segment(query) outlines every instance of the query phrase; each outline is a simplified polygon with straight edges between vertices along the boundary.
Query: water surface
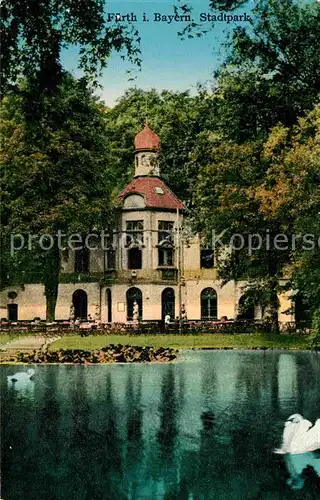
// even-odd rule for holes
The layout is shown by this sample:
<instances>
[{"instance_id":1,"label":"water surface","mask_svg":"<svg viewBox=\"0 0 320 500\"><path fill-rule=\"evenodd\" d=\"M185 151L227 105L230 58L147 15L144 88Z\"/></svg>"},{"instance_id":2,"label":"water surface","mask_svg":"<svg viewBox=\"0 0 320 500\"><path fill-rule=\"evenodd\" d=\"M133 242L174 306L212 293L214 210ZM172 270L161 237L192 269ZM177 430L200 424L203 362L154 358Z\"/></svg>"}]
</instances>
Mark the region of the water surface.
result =
<instances>
[{"instance_id":1,"label":"water surface","mask_svg":"<svg viewBox=\"0 0 320 500\"><path fill-rule=\"evenodd\" d=\"M284 422L291 413L300 413L312 421L320 417L320 355L315 353L189 351L183 354L181 362L172 364L72 366L36 366L35 381L18 388L8 387L6 377L22 370L23 366L1 366L1 375L3 460L2 464L3 500L39 499L54 500L133 499L236 499L306 499L320 498L319 480L313 469L308 470L297 490L288 485L289 473L283 456L273 454L272 450L280 445ZM314 454L313 459L320 463L320 455Z\"/></svg>"}]
</instances>

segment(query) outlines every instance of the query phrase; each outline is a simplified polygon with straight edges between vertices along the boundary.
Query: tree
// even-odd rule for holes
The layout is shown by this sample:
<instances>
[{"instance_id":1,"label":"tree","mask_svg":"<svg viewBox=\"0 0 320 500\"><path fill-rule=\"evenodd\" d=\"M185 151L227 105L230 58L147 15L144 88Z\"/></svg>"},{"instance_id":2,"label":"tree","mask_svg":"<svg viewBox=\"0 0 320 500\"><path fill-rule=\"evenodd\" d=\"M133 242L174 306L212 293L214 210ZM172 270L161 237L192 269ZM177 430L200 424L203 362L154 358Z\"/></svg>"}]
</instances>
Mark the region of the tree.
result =
<instances>
[{"instance_id":1,"label":"tree","mask_svg":"<svg viewBox=\"0 0 320 500\"><path fill-rule=\"evenodd\" d=\"M218 232L226 230L222 239L227 244L234 233L240 233L245 239L244 249L234 252L221 264L220 272L225 280L249 277L251 291L271 312L273 328L277 329L279 278L292 276L299 289L305 289L308 281L314 284L317 279L316 272L319 253L294 253L295 261L290 251L266 250L267 240L278 234L285 233L291 238L298 226L308 224L302 222L300 208L292 215L286 204L283 213L272 213L265 208L267 204L276 207L284 192L282 166L283 158L279 159L277 174L282 176L270 180L274 158L266 153L276 139L280 141L280 151L285 148L280 139L288 141L300 117L313 108L318 98L320 90L320 61L317 55L317 41L320 36L320 11L317 5L307 4L303 5L287 0L283 2L260 0L256 2L251 23L246 27L240 26L233 31L229 45L229 54L226 61L216 73L215 91L216 107L215 134L205 132L198 136L190 161L193 171L199 170L194 202L197 208L194 213L195 227L210 236L212 230ZM262 237L261 248L249 256L248 250L249 240L256 232ZM308 185L308 201L318 204L314 185L311 181ZM291 273L288 266L294 262L296 273ZM300 207L300 200L294 199L294 207ZM308 291L315 293L318 287L311 286ZM274 191L270 191L270 184L275 186ZM294 161L299 165L298 155ZM312 220L317 220L313 211ZM296 154L302 154L300 149Z\"/></svg>"},{"instance_id":2,"label":"tree","mask_svg":"<svg viewBox=\"0 0 320 500\"><path fill-rule=\"evenodd\" d=\"M54 233L59 229L88 228L99 211L104 182L101 178L101 160L105 146L103 137L103 120L100 111L85 88L84 82L75 82L66 75L61 64L61 50L74 44L79 49L79 66L84 72L86 81L96 85L98 76L105 66L112 51L120 52L122 58L128 57L133 64L140 65L139 35L136 29L118 21L110 24L105 17L105 2L101 0L7 0L1 4L1 89L4 102L4 151L4 173L5 191L4 200L8 202L8 209L4 211L4 222L8 231ZM42 276L46 288L48 317L53 317L57 294L60 256L56 244L46 254ZM10 259L5 262L3 275L12 263ZM20 269L20 259L15 259L14 268ZM27 81L27 85L20 83L23 78Z\"/></svg>"},{"instance_id":3,"label":"tree","mask_svg":"<svg viewBox=\"0 0 320 500\"><path fill-rule=\"evenodd\" d=\"M249 283L246 292L255 302L259 302L263 309L268 310L273 331L278 331L278 302L279 280L282 276L282 269L287 257L286 253L278 252L273 248L268 249L266 242L270 236L282 232L277 220L267 220L259 210L259 204L253 195L253 191L260 183L265 174L266 165L261 156L261 143L249 142L239 145L223 140L216 136L208 136L207 141L207 152L205 156L207 161L211 149L211 159L209 163L202 163L204 138L199 147L200 154L196 148L191 158L198 167L199 175L195 188L194 211L193 217L195 229L201 233L209 242L213 241L216 253L220 253L219 266L219 274L224 283L230 280L245 280ZM230 248L226 254L222 245Z\"/></svg>"},{"instance_id":4,"label":"tree","mask_svg":"<svg viewBox=\"0 0 320 500\"><path fill-rule=\"evenodd\" d=\"M320 198L320 106L319 104L304 118L300 118L297 125L290 129L281 126L274 128L264 147L264 156L269 164L265 178L255 195L259 203L261 212L268 218L280 221L286 232L293 233L296 237L295 249L292 253L286 271L291 279L291 284L293 288L300 291L308 300L311 310L315 311L320 309L320 239L320 219L319 214Z\"/></svg>"},{"instance_id":5,"label":"tree","mask_svg":"<svg viewBox=\"0 0 320 500\"><path fill-rule=\"evenodd\" d=\"M209 3L210 8L214 10L214 9L224 11L230 11L234 10L238 8L242 5L246 3L247 3L248 0L210 0Z\"/></svg>"},{"instance_id":6,"label":"tree","mask_svg":"<svg viewBox=\"0 0 320 500\"><path fill-rule=\"evenodd\" d=\"M1 4L1 18L2 42L1 51L2 81L3 91L18 85L21 76L33 81L35 88L32 96L35 102L41 93L54 90L61 81L63 74L60 58L62 49L71 45L76 45L79 49L79 67L84 70L87 79L95 82L100 70L105 67L108 59L112 51L122 52L123 56L127 55L133 63L140 65L139 35L136 29L121 22L109 23L105 17L105 0L7 0Z\"/></svg>"},{"instance_id":7,"label":"tree","mask_svg":"<svg viewBox=\"0 0 320 500\"><path fill-rule=\"evenodd\" d=\"M58 230L66 234L87 232L97 225L101 227L104 220L110 219L111 187L106 166L106 156L105 115L102 111L101 104L95 100L83 81L78 81L65 72L53 98L49 95L43 99L43 115L41 127L32 128L25 119L22 111L23 99L11 92L3 100L1 125L2 141L2 164L3 202L2 221L5 235L8 241L11 233L19 233L25 236L32 234L39 238L43 234L43 246L50 249L42 252L37 244L32 252L26 250L14 259L13 265L16 270L37 271L37 282L44 282L47 305L47 318L53 320L58 289L61 253L58 247ZM23 84L23 92L29 92L28 80Z\"/></svg>"},{"instance_id":8,"label":"tree","mask_svg":"<svg viewBox=\"0 0 320 500\"><path fill-rule=\"evenodd\" d=\"M307 3L303 4L289 0L257 0L251 22L234 30L228 44L229 54L225 62L215 74L220 101L218 112L219 129L224 136L239 142L260 138L266 139L270 129L280 122L290 127L307 111L313 108L320 90L320 61L317 48L320 37L320 9L316 3Z\"/></svg>"},{"instance_id":9,"label":"tree","mask_svg":"<svg viewBox=\"0 0 320 500\"><path fill-rule=\"evenodd\" d=\"M248 294L269 310L274 330L277 330L278 303L277 294L283 290L284 280L287 287L299 290L307 296L314 310L320 307L319 270L320 251L318 246L320 197L318 187L320 176L320 160L319 139L320 109L318 105L310 114L290 129L280 125L274 128L265 142L249 141L240 145L224 140L214 135L203 137L192 155L192 160L199 167L199 176L196 184L194 222L196 229L211 238L211 232L222 233L221 238L216 238L219 247L220 241L234 247L234 251L224 256L220 263L220 275L226 281L233 279L248 279ZM313 235L314 247L304 240L304 235Z\"/></svg>"}]
</instances>

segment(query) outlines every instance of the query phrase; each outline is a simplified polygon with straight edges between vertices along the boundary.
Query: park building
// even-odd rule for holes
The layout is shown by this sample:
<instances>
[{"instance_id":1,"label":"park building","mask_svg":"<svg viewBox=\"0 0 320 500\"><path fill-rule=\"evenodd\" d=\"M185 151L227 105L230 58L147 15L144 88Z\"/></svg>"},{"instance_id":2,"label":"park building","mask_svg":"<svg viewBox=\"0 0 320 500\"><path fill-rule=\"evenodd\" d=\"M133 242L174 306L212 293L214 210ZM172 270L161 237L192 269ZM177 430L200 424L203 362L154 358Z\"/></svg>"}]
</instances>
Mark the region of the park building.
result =
<instances>
[{"instance_id":1,"label":"park building","mask_svg":"<svg viewBox=\"0 0 320 500\"><path fill-rule=\"evenodd\" d=\"M217 320L224 316L230 319L237 318L244 299L245 282L230 281L222 287L217 273L215 252L196 235L188 234L184 205L162 180L158 160L160 140L147 123L134 139L134 177L118 196L117 216L110 246L93 250L80 248L68 253L68 257L63 256L56 310L56 320L69 320L71 312L77 318L90 318L103 323L119 322L126 323L133 321L135 314L142 321L163 320L168 312L172 320L182 315L189 320ZM26 282L21 285L13 285L0 292L1 306L0 317L12 320L46 319L46 300L43 284ZM295 318L283 313L293 306L287 295L280 298L280 321L287 322ZM248 319L262 319L261 306L255 305L242 312L242 317Z\"/></svg>"}]
</instances>

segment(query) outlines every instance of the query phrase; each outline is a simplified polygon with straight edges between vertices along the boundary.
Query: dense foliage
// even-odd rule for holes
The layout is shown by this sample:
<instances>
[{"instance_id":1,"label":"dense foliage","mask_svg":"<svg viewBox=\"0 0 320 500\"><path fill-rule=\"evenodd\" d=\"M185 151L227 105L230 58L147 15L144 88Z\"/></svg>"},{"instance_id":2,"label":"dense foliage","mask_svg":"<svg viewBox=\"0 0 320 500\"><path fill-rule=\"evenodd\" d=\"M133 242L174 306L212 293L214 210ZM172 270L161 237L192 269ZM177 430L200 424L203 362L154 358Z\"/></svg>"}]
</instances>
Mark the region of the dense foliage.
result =
<instances>
[{"instance_id":1,"label":"dense foliage","mask_svg":"<svg viewBox=\"0 0 320 500\"><path fill-rule=\"evenodd\" d=\"M18 233L23 234L27 242L28 235L38 235L32 245L33 252L29 251L26 244L25 251L17 252L14 259L5 252L3 257L2 276L5 281L24 271L27 275L31 271L38 273L39 280L45 284L48 308L48 317L53 317L56 299L60 267L60 255L57 249L56 236L60 230L64 234L88 232L110 218L111 183L106 168L106 141L104 113L83 82L74 80L70 75L65 74L53 97L49 94L43 101L43 116L41 127L31 127L23 113L23 98L10 92L4 100L1 108L2 168L2 213L3 237L9 240L11 234ZM41 251L38 244L41 234L51 235L54 239L54 244L49 251ZM24 91L28 93L28 83L24 83ZM44 247L51 246L49 241L44 243Z\"/></svg>"},{"instance_id":2,"label":"dense foliage","mask_svg":"<svg viewBox=\"0 0 320 500\"><path fill-rule=\"evenodd\" d=\"M140 64L139 40L138 33L133 27L129 27L120 22L114 23L107 23L104 14L106 5L104 0L5 0L1 5L1 64L2 76L1 85L4 90L16 85L22 75L32 80L38 92L54 90L61 80L63 73L60 57L63 48L75 44L79 50L79 65L85 72L87 80L95 80L101 69L106 66L107 61L112 51L122 52L135 64ZM36 101L36 93L32 97Z\"/></svg>"},{"instance_id":3,"label":"dense foliage","mask_svg":"<svg viewBox=\"0 0 320 500\"><path fill-rule=\"evenodd\" d=\"M320 36L320 9L318 4L308 2L303 4L289 0L258 0L253 11L252 22L247 26L240 26L235 29L229 42L229 57L216 74L223 99L219 108L219 128L224 135L238 142L255 138L266 138L271 127L280 122L287 126L293 125L299 116L303 116L307 110L311 110L320 91L320 60L317 47Z\"/></svg>"},{"instance_id":4,"label":"dense foliage","mask_svg":"<svg viewBox=\"0 0 320 500\"><path fill-rule=\"evenodd\" d=\"M193 154L193 160L200 170L196 185L194 219L196 228L205 232L209 239L213 228L224 244L231 244L234 248L229 257L221 261L220 270L222 277L226 280L250 277L251 290L261 304L272 309L276 319L278 306L276 298L282 284L281 279L290 278L290 286L305 291L314 307L320 307L320 283L318 273L319 246L318 239L320 233L319 220L320 192L318 187L320 171L319 128L319 105L304 119L300 119L298 125L290 129L280 126L273 128L265 142L249 142L238 144L207 135L206 142L202 139ZM203 159L203 152L205 147L211 151L211 159L206 163ZM313 236L314 248L302 238L308 234ZM238 238L233 240L233 235L241 235L245 241L242 249L236 249L242 245ZM273 243L278 234L285 237L278 236L278 243Z\"/></svg>"},{"instance_id":5,"label":"dense foliage","mask_svg":"<svg viewBox=\"0 0 320 500\"><path fill-rule=\"evenodd\" d=\"M208 235L213 231L225 231L223 241L228 244L233 234L239 233L245 238L245 247L240 251L233 251L220 263L220 271L225 280L249 277L248 295L252 294L270 313L273 326L277 329L278 304L277 294L284 283L304 294L309 302L310 310L320 308L319 291L319 246L307 251L303 248L301 241L292 247L292 238L297 233L311 233L316 241L319 234L319 164L318 137L320 81L320 60L317 53L317 41L320 36L320 10L318 5L307 3L303 4L287 0L258 0L255 7L253 19L249 27L239 27L234 30L230 41L228 59L216 73L217 83L215 95L218 103L213 133L204 132L198 136L189 162L194 165L192 171L200 171L195 186L194 204L197 208L194 213L195 227ZM289 241L288 248L279 250L272 247L267 250L267 240L284 233ZM249 237L256 234L262 237L261 249L252 252L248 251ZM278 281L284 277L291 281ZM309 112L308 117L301 120Z\"/></svg>"}]
</instances>

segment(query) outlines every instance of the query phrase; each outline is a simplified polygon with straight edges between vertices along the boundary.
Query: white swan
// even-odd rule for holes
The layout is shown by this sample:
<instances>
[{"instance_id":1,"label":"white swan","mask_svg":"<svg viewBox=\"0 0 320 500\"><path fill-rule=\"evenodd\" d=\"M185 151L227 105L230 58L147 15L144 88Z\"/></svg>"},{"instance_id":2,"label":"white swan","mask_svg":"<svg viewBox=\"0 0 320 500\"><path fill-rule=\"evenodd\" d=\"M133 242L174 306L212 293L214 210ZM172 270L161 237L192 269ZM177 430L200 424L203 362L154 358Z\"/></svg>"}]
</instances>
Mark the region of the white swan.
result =
<instances>
[{"instance_id":1,"label":"white swan","mask_svg":"<svg viewBox=\"0 0 320 500\"><path fill-rule=\"evenodd\" d=\"M19 372L14 375L10 376L7 377L8 382L15 383L25 382L31 380L31 379L35 373L35 370L33 369L28 369L28 370L23 372Z\"/></svg>"},{"instance_id":2,"label":"white swan","mask_svg":"<svg viewBox=\"0 0 320 500\"><path fill-rule=\"evenodd\" d=\"M314 451L320 449L320 419L316 420L314 427L311 422L305 419L299 414L293 414L286 421L284 430L282 448L275 450L275 453L282 454L301 454Z\"/></svg>"}]
</instances>

